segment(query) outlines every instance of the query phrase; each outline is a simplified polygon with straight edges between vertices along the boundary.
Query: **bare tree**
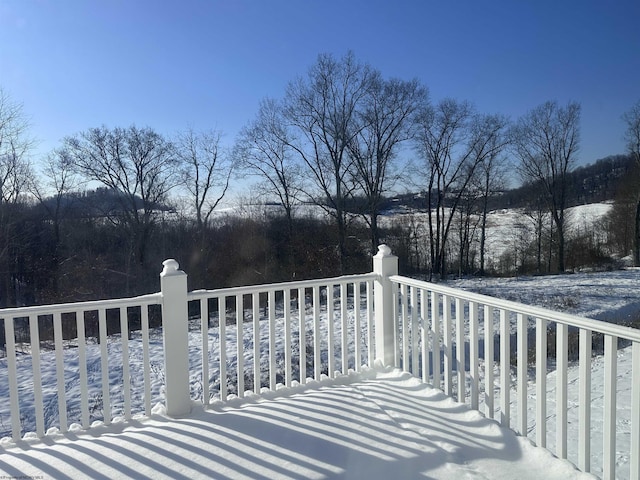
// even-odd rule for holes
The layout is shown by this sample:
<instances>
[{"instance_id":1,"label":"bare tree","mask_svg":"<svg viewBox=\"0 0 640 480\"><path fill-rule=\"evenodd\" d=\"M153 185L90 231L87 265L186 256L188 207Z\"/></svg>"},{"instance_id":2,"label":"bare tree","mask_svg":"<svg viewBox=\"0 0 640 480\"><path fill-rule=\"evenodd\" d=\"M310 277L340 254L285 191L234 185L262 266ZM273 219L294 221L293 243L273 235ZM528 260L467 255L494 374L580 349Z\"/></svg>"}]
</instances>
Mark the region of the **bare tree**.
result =
<instances>
[{"instance_id":1,"label":"bare tree","mask_svg":"<svg viewBox=\"0 0 640 480\"><path fill-rule=\"evenodd\" d=\"M266 99L261 102L256 118L242 129L234 149L234 155L240 167L252 174L262 178L261 189L268 194L277 198L285 213L290 237L293 229L293 210L302 190L303 178L300 166L296 161L295 153L291 146L291 139L282 114L281 104L272 99Z\"/></svg>"},{"instance_id":2,"label":"bare tree","mask_svg":"<svg viewBox=\"0 0 640 480\"><path fill-rule=\"evenodd\" d=\"M345 271L346 249L348 219L347 202L355 188L352 178L352 161L348 148L358 133L357 113L370 90L374 72L369 66L357 62L352 52L337 60L330 54L321 54L306 78L301 78L289 85L285 100L285 118L292 128L295 136L291 139L291 146L300 156L308 168L308 173L315 189L306 193L317 205L323 208L335 219L338 235L338 248L341 271Z\"/></svg>"},{"instance_id":3,"label":"bare tree","mask_svg":"<svg viewBox=\"0 0 640 480\"><path fill-rule=\"evenodd\" d=\"M11 147L9 151L0 156L0 203L9 204L14 204L21 200L22 196L28 193L34 180L33 171L31 164L27 158L20 152Z\"/></svg>"},{"instance_id":4,"label":"bare tree","mask_svg":"<svg viewBox=\"0 0 640 480\"><path fill-rule=\"evenodd\" d=\"M67 150L63 149L56 149L48 155L44 163L42 172L43 176L43 184L35 183L31 185L31 191L38 200L46 212L53 224L54 236L54 240L56 245L60 243L60 223L65 211L72 205L73 201L72 193L76 191L80 184L73 161Z\"/></svg>"},{"instance_id":5,"label":"bare tree","mask_svg":"<svg viewBox=\"0 0 640 480\"><path fill-rule=\"evenodd\" d=\"M565 244L566 222L565 213L568 175L574 167L579 146L579 123L581 106L577 103L571 102L565 107L560 107L557 102L549 101L537 107L521 118L512 130L512 145L515 153L520 161L520 170L523 178L539 184L545 193L549 210L552 216L558 238L557 249L558 271L563 272L565 268Z\"/></svg>"},{"instance_id":6,"label":"bare tree","mask_svg":"<svg viewBox=\"0 0 640 480\"><path fill-rule=\"evenodd\" d=\"M233 169L233 164L229 156L223 153L220 145L221 133L216 131L198 133L189 129L178 135L176 142L176 154L181 164L181 168L183 184L189 193L189 202L195 213L198 230L202 231L207 225L213 211L223 199L228 190Z\"/></svg>"},{"instance_id":7,"label":"bare tree","mask_svg":"<svg viewBox=\"0 0 640 480\"><path fill-rule=\"evenodd\" d=\"M417 112L426 106L428 97L427 91L417 80L405 81L394 79L384 81L379 74L374 74L367 94L364 98L362 107L357 117L359 122L355 135L349 145L349 153L353 160L353 178L365 200L364 217L370 227L372 252L376 252L379 241L378 219L383 194L393 187L395 179L392 163L402 143L412 138L415 133L415 117Z\"/></svg>"},{"instance_id":8,"label":"bare tree","mask_svg":"<svg viewBox=\"0 0 640 480\"><path fill-rule=\"evenodd\" d=\"M87 179L100 182L115 193L119 203L119 208L103 213L113 222L124 227L129 241L130 253L127 257L127 266L133 257L137 265L144 265L149 240L157 221L156 212L167 208L168 192L179 183L179 179L173 145L161 135L149 128L140 128L134 127L109 129L104 126L92 129L64 139L64 146L70 159L79 173ZM127 267L127 283L129 280L130 267Z\"/></svg>"},{"instance_id":9,"label":"bare tree","mask_svg":"<svg viewBox=\"0 0 640 480\"><path fill-rule=\"evenodd\" d=\"M546 199L542 194L537 194L529 203L523 211L523 215L527 217L530 222L529 226L533 227L535 247L536 269L536 273L540 274L543 273L543 254L544 256L543 246L545 234L545 221L549 220L550 215L548 209ZM552 228L549 228L547 233L549 246L552 244ZM547 263L547 269L550 273L550 264L551 256L550 254Z\"/></svg>"},{"instance_id":10,"label":"bare tree","mask_svg":"<svg viewBox=\"0 0 640 480\"><path fill-rule=\"evenodd\" d=\"M0 273L0 305L14 305L18 301L16 289L17 284L22 280L16 266L18 255L28 244L28 239L22 238L17 225L24 217L22 210L25 204L29 186L34 180L32 168L28 158L28 152L34 143L28 135L28 123L22 109L22 105L14 101L0 88Z\"/></svg>"},{"instance_id":11,"label":"bare tree","mask_svg":"<svg viewBox=\"0 0 640 480\"><path fill-rule=\"evenodd\" d=\"M475 258L476 254L477 232L482 216L478 216L478 203L483 193L477 187L472 181L462 194L457 209L457 221L453 223L457 229L458 237L458 275L461 276L464 274L471 273L474 269Z\"/></svg>"},{"instance_id":12,"label":"bare tree","mask_svg":"<svg viewBox=\"0 0 640 480\"><path fill-rule=\"evenodd\" d=\"M482 161L478 164L477 173L473 178L475 183L475 189L480 192L480 275L485 275L486 247L487 225L487 218L489 211L489 200L493 195L506 188L508 162L502 154L507 143L506 132L508 121L505 117L499 115L487 116L487 123L494 125L488 129L494 133L489 135L489 142L486 146L487 154L483 156L481 150L477 153L482 156ZM484 145L479 144L475 147L479 149Z\"/></svg>"},{"instance_id":13,"label":"bare tree","mask_svg":"<svg viewBox=\"0 0 640 480\"><path fill-rule=\"evenodd\" d=\"M625 138L627 144L627 148L633 157L638 167L640 167L640 99L631 109L623 114L622 118L626 125ZM634 266L640 266L640 191L636 196L635 221L634 256Z\"/></svg>"},{"instance_id":14,"label":"bare tree","mask_svg":"<svg viewBox=\"0 0 640 480\"><path fill-rule=\"evenodd\" d=\"M31 167L27 157L27 153L33 145L33 141L28 135L28 122L23 112L21 104L14 102L0 87L0 202L9 203L15 203L26 190L33 178Z\"/></svg>"},{"instance_id":15,"label":"bare tree","mask_svg":"<svg viewBox=\"0 0 640 480\"><path fill-rule=\"evenodd\" d=\"M57 149L50 153L45 160L42 171L43 177L43 183L37 182L32 183L30 190L37 199L51 224L53 232L53 239L49 257L50 272L48 276L51 283L53 299L57 299L59 290L59 266L62 261L61 254L62 241L61 234L61 225L67 213L74 205L76 198L74 193L79 185L79 181L71 157L66 149Z\"/></svg>"},{"instance_id":16,"label":"bare tree","mask_svg":"<svg viewBox=\"0 0 640 480\"><path fill-rule=\"evenodd\" d=\"M451 225L462 197L474 176L477 166L502 146L494 139L505 126L496 116L475 114L471 105L466 102L459 102L453 99L445 99L435 106L429 107L421 114L419 132L416 138L418 150L426 164L428 225L430 236L431 273L444 277L446 274L447 246Z\"/></svg>"}]
</instances>

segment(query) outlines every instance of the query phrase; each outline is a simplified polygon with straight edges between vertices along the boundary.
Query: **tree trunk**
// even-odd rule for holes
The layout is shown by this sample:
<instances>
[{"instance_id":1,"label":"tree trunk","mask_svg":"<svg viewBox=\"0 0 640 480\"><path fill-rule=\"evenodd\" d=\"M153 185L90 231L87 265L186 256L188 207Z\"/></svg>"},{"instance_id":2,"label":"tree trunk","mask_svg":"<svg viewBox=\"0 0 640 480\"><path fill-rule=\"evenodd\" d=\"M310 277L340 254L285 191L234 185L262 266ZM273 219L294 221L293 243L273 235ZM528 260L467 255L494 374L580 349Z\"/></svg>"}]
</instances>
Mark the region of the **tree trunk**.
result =
<instances>
[{"instance_id":1,"label":"tree trunk","mask_svg":"<svg viewBox=\"0 0 640 480\"><path fill-rule=\"evenodd\" d=\"M566 269L565 262L565 242L564 229L558 228L558 273L564 273Z\"/></svg>"},{"instance_id":2,"label":"tree trunk","mask_svg":"<svg viewBox=\"0 0 640 480\"><path fill-rule=\"evenodd\" d=\"M543 219L542 215L539 215L536 226L537 246L537 255L536 270L538 274L542 274L542 239L543 223Z\"/></svg>"},{"instance_id":3,"label":"tree trunk","mask_svg":"<svg viewBox=\"0 0 640 480\"><path fill-rule=\"evenodd\" d=\"M564 273L566 269L565 264L565 232L564 217L563 212L554 212L553 217L556 225L558 237L558 273Z\"/></svg>"},{"instance_id":4,"label":"tree trunk","mask_svg":"<svg viewBox=\"0 0 640 480\"><path fill-rule=\"evenodd\" d=\"M340 274L344 274L346 271L346 259L347 255L346 244L346 224L343 215L343 211L336 211L337 217L339 256Z\"/></svg>"},{"instance_id":5,"label":"tree trunk","mask_svg":"<svg viewBox=\"0 0 640 480\"><path fill-rule=\"evenodd\" d=\"M635 228L634 249L634 266L640 266L640 198L636 204L635 223Z\"/></svg>"},{"instance_id":6,"label":"tree trunk","mask_svg":"<svg viewBox=\"0 0 640 480\"><path fill-rule=\"evenodd\" d=\"M375 209L371 209L370 214L370 227L372 246L372 253L377 253L377 248L379 244L379 233L377 219L378 215Z\"/></svg>"},{"instance_id":7,"label":"tree trunk","mask_svg":"<svg viewBox=\"0 0 640 480\"><path fill-rule=\"evenodd\" d=\"M483 204L483 208L481 224L480 249L480 276L485 276L485 262L486 234L487 212L488 207L487 203L487 198L486 196Z\"/></svg>"}]
</instances>

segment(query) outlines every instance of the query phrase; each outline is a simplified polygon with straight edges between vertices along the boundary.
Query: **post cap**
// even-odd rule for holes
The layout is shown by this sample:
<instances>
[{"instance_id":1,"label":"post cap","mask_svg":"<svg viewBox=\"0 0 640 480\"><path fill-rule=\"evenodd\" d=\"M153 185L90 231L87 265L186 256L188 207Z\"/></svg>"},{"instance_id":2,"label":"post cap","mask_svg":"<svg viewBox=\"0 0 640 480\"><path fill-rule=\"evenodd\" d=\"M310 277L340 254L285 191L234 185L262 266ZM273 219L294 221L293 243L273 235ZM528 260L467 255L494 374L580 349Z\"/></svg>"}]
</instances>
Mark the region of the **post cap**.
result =
<instances>
[{"instance_id":1,"label":"post cap","mask_svg":"<svg viewBox=\"0 0 640 480\"><path fill-rule=\"evenodd\" d=\"M392 252L390 247L385 244L383 244L378 246L378 252L375 257L385 257L392 256Z\"/></svg>"},{"instance_id":2,"label":"post cap","mask_svg":"<svg viewBox=\"0 0 640 480\"><path fill-rule=\"evenodd\" d=\"M165 276L174 275L180 273L182 273L178 270L179 266L179 263L174 259L168 259L163 262L163 271L161 272L161 276Z\"/></svg>"}]
</instances>

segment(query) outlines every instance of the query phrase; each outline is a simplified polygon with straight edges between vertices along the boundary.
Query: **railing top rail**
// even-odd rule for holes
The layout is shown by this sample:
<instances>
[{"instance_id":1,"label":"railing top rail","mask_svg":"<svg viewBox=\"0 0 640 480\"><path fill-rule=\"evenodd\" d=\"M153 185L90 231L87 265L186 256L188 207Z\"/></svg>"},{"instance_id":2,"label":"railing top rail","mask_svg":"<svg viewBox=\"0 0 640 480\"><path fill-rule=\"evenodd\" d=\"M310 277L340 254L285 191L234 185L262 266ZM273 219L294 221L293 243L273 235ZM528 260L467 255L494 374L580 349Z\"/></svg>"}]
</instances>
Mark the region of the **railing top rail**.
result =
<instances>
[{"instance_id":1,"label":"railing top rail","mask_svg":"<svg viewBox=\"0 0 640 480\"><path fill-rule=\"evenodd\" d=\"M460 298L469 301L506 310L571 326L600 333L630 340L634 342L640 342L640 330L629 327L555 311L541 307L537 307L463 290L397 275L389 277L391 281L396 283L423 289Z\"/></svg>"},{"instance_id":2,"label":"railing top rail","mask_svg":"<svg viewBox=\"0 0 640 480\"><path fill-rule=\"evenodd\" d=\"M198 290L188 293L188 300L198 300L203 298L229 296L241 294L249 294L300 288L311 288L317 286L334 285L353 282L360 282L376 280L379 276L374 273L347 275L336 277L299 281L285 282L270 284L263 284L248 286L233 287L211 290Z\"/></svg>"},{"instance_id":3,"label":"railing top rail","mask_svg":"<svg viewBox=\"0 0 640 480\"><path fill-rule=\"evenodd\" d=\"M79 302L33 306L21 307L13 307L4 309L0 309L0 318L11 318L24 317L32 315L44 315L56 313L66 313L80 310L85 311L123 307L129 307L155 304L160 303L162 297L160 292L136 297Z\"/></svg>"}]
</instances>

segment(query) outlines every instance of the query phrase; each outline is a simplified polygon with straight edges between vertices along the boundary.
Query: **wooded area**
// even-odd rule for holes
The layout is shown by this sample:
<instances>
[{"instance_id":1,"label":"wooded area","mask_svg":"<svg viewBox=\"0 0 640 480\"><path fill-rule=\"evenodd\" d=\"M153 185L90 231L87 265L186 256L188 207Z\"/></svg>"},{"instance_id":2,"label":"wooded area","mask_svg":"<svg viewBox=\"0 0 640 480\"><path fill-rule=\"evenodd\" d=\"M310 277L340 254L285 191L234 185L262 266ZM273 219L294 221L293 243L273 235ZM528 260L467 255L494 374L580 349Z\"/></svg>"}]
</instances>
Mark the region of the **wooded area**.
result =
<instances>
[{"instance_id":1,"label":"wooded area","mask_svg":"<svg viewBox=\"0 0 640 480\"><path fill-rule=\"evenodd\" d=\"M189 274L190 288L208 288L335 275L368 270L376 246L384 241L400 256L402 273L419 273L435 279L451 274L467 275L545 273L585 267L609 268L631 253L640 265L640 102L623 115L629 154L609 157L589 166L578 168L580 104L546 102L515 121L496 113L480 113L470 103L449 98L432 104L426 87L416 80L384 79L379 71L348 54L340 59L321 54L306 76L291 81L282 99L266 99L230 149L223 148L220 131L182 131L169 138L150 127L94 127L62 139L60 146L45 159L31 159L33 142L22 106L0 90L0 307L128 296L156 291L162 260L175 257ZM497 257L486 245L487 220L491 210L521 208L521 237L518 247ZM574 205L609 200L614 203L606 222L569 235L566 209ZM257 181L233 215L214 212L233 185L246 185L249 177ZM514 180L523 183L519 189L507 188ZM399 214L380 218L391 209Z\"/></svg>"}]
</instances>

